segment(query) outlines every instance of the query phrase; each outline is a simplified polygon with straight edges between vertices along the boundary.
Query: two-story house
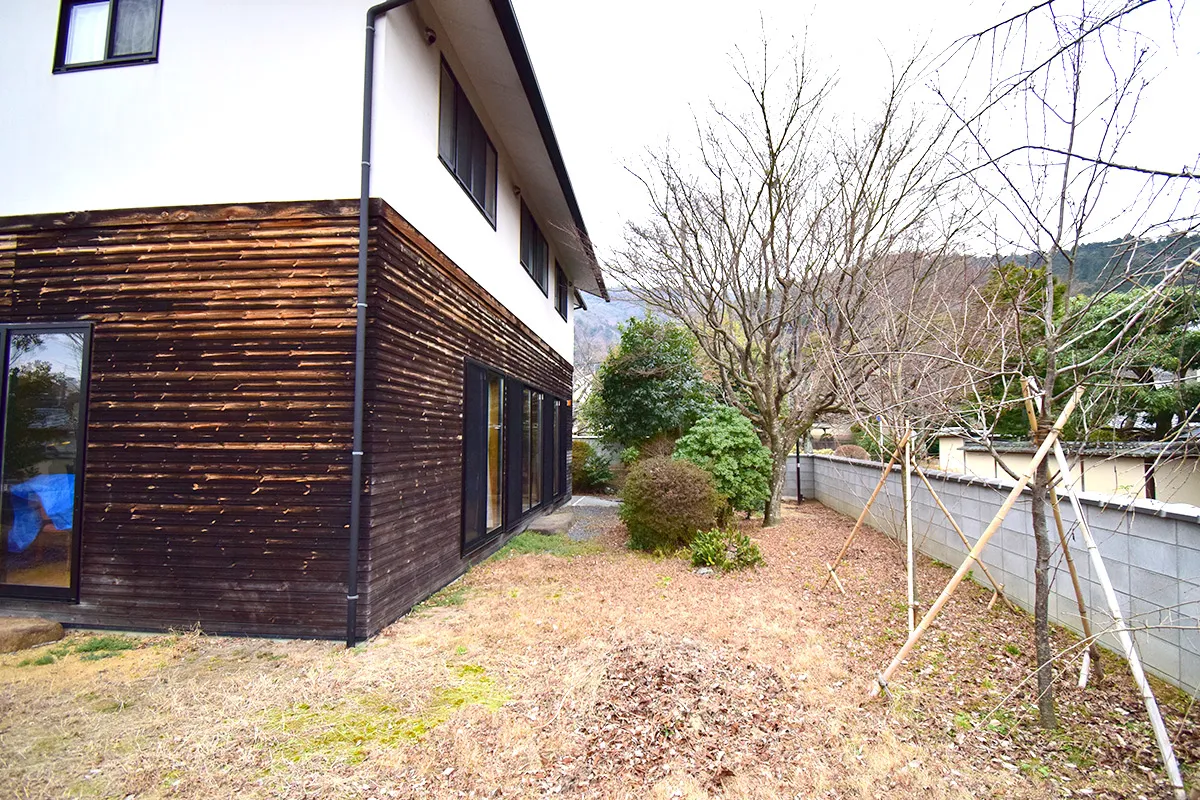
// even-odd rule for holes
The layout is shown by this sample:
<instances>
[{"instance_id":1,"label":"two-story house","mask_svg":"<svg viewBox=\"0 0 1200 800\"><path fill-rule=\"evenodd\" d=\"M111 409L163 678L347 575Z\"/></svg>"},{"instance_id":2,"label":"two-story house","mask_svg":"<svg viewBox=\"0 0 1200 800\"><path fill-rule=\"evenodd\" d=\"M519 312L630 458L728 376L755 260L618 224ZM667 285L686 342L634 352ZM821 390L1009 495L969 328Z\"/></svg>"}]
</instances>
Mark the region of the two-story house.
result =
<instances>
[{"instance_id":1,"label":"two-story house","mask_svg":"<svg viewBox=\"0 0 1200 800\"><path fill-rule=\"evenodd\" d=\"M500 546L506 537L569 496L572 319L581 293L607 295L510 0L411 0L371 6L358 0L7 0L0 8L0 339L3 359L0 458L0 614L38 614L80 625L156 629L195 625L214 632L359 638L377 631Z\"/></svg>"}]
</instances>

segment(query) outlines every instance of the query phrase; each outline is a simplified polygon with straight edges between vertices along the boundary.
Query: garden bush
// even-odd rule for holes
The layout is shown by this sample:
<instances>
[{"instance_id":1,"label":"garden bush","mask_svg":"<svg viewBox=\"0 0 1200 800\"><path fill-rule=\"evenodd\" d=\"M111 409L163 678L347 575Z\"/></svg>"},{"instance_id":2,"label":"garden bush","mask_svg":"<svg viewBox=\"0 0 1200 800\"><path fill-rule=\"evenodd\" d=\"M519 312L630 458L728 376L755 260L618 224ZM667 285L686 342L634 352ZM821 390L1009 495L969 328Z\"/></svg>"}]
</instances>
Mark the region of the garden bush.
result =
<instances>
[{"instance_id":1,"label":"garden bush","mask_svg":"<svg viewBox=\"0 0 1200 800\"><path fill-rule=\"evenodd\" d=\"M723 571L729 571L757 566L764 563L759 547L750 537L735 528L727 529L714 528L697 534L690 547L692 565L698 567L707 567Z\"/></svg>"},{"instance_id":2,"label":"garden bush","mask_svg":"<svg viewBox=\"0 0 1200 800\"><path fill-rule=\"evenodd\" d=\"M639 449L638 458L653 458L657 457L668 458L672 458L675 450L677 437L671 435L666 433L660 433L643 444Z\"/></svg>"},{"instance_id":3,"label":"garden bush","mask_svg":"<svg viewBox=\"0 0 1200 800\"><path fill-rule=\"evenodd\" d=\"M727 525L733 509L748 512L762 510L768 498L772 461L768 449L763 446L750 420L731 407L722 406L694 424L685 435L676 442L674 457L693 463L709 472L713 476L717 490L726 501L720 522Z\"/></svg>"},{"instance_id":4,"label":"garden bush","mask_svg":"<svg viewBox=\"0 0 1200 800\"><path fill-rule=\"evenodd\" d=\"M712 528L720 499L711 474L689 462L657 457L640 460L631 467L625 483L619 515L629 531L631 547L645 551L667 553L690 544L697 532Z\"/></svg>"},{"instance_id":5,"label":"garden bush","mask_svg":"<svg viewBox=\"0 0 1200 800\"><path fill-rule=\"evenodd\" d=\"M597 452L590 443L583 441L574 441L572 445L572 481L573 491L584 492L602 489L613 480L612 470L606 458Z\"/></svg>"},{"instance_id":6,"label":"garden bush","mask_svg":"<svg viewBox=\"0 0 1200 800\"><path fill-rule=\"evenodd\" d=\"M850 444L839 445L833 452L833 455L847 458L863 460L873 460L871 454L862 446Z\"/></svg>"}]
</instances>

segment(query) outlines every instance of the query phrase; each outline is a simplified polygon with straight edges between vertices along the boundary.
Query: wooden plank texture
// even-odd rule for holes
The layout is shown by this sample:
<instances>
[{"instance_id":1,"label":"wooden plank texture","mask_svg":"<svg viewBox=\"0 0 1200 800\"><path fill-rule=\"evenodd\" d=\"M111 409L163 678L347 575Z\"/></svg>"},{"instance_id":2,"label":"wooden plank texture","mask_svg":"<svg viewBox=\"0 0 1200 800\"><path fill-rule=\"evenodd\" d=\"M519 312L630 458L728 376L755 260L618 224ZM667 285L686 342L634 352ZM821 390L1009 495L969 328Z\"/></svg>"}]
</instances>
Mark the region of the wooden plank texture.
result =
<instances>
[{"instance_id":1,"label":"wooden plank texture","mask_svg":"<svg viewBox=\"0 0 1200 800\"><path fill-rule=\"evenodd\" d=\"M466 561L461 555L463 382L465 358L477 360L558 397L570 398L572 367L386 204L374 200L368 333L367 446L368 499L364 507L368 526L364 542L365 588L361 633L374 632L465 571L470 563L495 551L502 539ZM511 266L515 280L526 278L513 252Z\"/></svg>"},{"instance_id":2,"label":"wooden plank texture","mask_svg":"<svg viewBox=\"0 0 1200 800\"><path fill-rule=\"evenodd\" d=\"M0 220L0 320L11 322L93 321L94 325L88 417L79 605L0 599L0 607L49 614L64 621L89 625L157 629L199 625L211 632L338 636L344 631L357 227L356 203L327 202L81 213Z\"/></svg>"},{"instance_id":3,"label":"wooden plank texture","mask_svg":"<svg viewBox=\"0 0 1200 800\"><path fill-rule=\"evenodd\" d=\"M0 322L91 321L95 324L90 378L79 605L0 598L0 611L35 612L76 624L151 629L199 625L212 632L341 637L344 633L358 204L332 201L175 209L128 210L0 219ZM571 366L384 203L373 200L369 292L366 465L359 635L371 635L466 570L461 551L463 359L472 357L559 397L570 397ZM513 253L513 276L524 278ZM486 557L500 541L470 560Z\"/></svg>"}]
</instances>

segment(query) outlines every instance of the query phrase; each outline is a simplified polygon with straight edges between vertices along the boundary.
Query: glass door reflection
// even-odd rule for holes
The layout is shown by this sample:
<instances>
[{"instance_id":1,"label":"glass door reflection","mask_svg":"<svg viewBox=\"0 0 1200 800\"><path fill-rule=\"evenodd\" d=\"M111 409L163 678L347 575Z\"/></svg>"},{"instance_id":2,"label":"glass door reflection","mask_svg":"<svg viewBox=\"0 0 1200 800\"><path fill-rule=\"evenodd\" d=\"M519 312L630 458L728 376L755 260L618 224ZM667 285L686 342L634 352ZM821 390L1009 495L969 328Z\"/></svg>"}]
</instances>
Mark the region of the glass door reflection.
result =
<instances>
[{"instance_id":1,"label":"glass door reflection","mask_svg":"<svg viewBox=\"0 0 1200 800\"><path fill-rule=\"evenodd\" d=\"M5 346L3 445L3 473L0 485L0 537L3 541L3 569L0 581L9 586L70 588L72 581L72 559L75 548L77 475L80 450L84 371L87 343L86 330L39 332L8 329Z\"/></svg>"}]
</instances>

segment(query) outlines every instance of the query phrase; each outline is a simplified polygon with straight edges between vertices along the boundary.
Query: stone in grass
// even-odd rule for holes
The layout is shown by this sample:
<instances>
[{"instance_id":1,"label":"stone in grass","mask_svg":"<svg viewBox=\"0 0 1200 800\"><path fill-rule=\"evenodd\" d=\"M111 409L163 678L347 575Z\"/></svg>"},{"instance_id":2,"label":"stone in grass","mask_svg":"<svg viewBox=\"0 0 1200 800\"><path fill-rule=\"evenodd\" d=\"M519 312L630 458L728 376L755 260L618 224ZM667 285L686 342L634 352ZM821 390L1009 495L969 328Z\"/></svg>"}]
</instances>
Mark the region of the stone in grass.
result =
<instances>
[{"instance_id":1,"label":"stone in grass","mask_svg":"<svg viewBox=\"0 0 1200 800\"><path fill-rule=\"evenodd\" d=\"M0 652L13 652L29 648L37 645L62 639L64 635L63 627L59 623L37 618L0 617Z\"/></svg>"},{"instance_id":2,"label":"stone in grass","mask_svg":"<svg viewBox=\"0 0 1200 800\"><path fill-rule=\"evenodd\" d=\"M545 534L566 534L574 520L574 515L569 511L560 511L542 516L532 521L527 530L531 532Z\"/></svg>"}]
</instances>

